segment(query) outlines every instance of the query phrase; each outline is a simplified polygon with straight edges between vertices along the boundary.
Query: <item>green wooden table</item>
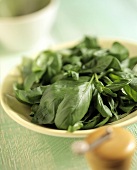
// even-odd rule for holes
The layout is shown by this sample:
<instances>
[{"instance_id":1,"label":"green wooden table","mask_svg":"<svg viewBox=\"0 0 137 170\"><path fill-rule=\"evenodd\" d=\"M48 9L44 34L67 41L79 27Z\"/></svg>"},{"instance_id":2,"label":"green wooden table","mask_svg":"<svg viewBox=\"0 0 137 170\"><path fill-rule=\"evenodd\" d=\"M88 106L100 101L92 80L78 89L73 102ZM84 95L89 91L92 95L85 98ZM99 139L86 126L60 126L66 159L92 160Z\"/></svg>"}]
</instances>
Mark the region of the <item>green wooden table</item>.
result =
<instances>
[{"instance_id":1,"label":"green wooden table","mask_svg":"<svg viewBox=\"0 0 137 170\"><path fill-rule=\"evenodd\" d=\"M1 170L89 170L87 163L84 157L73 154L70 147L73 142L80 139L78 139L54 137L41 134L31 131L21 126L8 117L6 113L4 112L2 108L1 107L0 114L0 124L1 128L0 131L0 167ZM137 140L137 123L132 125L127 128L136 138ZM131 170L136 170L137 166L137 150L136 148L136 152L133 158Z\"/></svg>"},{"instance_id":2,"label":"green wooden table","mask_svg":"<svg viewBox=\"0 0 137 170\"><path fill-rule=\"evenodd\" d=\"M8 117L4 110L0 106L0 170L89 170L87 163L83 156L77 156L73 154L70 148L71 144L78 139L64 138L54 137L41 134L31 131L21 126ZM60 5L57 17L55 23L51 32L51 39L48 41L56 44L56 43L68 41L81 38L86 34L109 37L119 37L128 39L132 39L137 41L137 0L132 0L128 1L122 0L106 0L102 1L90 0L81 0L77 1L71 0L60 0ZM28 52L17 53L11 54L6 51L0 47L0 62L1 66L0 83L1 83L8 70L18 62L20 62L22 55ZM127 127L128 130L134 135L137 141L137 123ZM136 152L133 158L132 163L131 170L137 170L137 148Z\"/></svg>"}]
</instances>

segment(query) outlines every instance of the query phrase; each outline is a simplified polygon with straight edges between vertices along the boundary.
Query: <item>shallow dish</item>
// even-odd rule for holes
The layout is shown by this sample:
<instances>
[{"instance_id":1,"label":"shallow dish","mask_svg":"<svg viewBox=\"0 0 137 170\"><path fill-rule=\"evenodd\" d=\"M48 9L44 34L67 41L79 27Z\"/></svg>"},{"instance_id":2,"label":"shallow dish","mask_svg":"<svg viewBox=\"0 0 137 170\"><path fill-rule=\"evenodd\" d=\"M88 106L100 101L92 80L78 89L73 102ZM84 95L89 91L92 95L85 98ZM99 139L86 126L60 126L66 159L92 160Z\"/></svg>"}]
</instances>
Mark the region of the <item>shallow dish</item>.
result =
<instances>
[{"instance_id":1,"label":"shallow dish","mask_svg":"<svg viewBox=\"0 0 137 170\"><path fill-rule=\"evenodd\" d=\"M67 137L84 137L90 133L91 133L97 129L85 130L80 130L72 133L68 132L65 130L60 130L47 128L46 126L42 126L34 124L31 122L31 118L29 115L30 111L30 107L19 102L14 96L14 94L12 86L15 81L20 78L19 72L18 72L17 68L15 68L8 74L3 83L1 90L1 102L4 109L7 114L14 120L21 125L27 128L40 133L54 136ZM135 42L131 42L123 40L115 39L99 39L99 43L102 47L109 48L114 41L116 41L120 42L126 47L127 47L130 53L130 56L134 56L137 55L137 43ZM133 123L137 122L137 111L136 111L119 120L112 123L111 122L111 126L117 126L122 127L127 126ZM55 49L59 49L67 47L74 45L75 42L71 42L73 43L70 43L53 48Z\"/></svg>"}]
</instances>

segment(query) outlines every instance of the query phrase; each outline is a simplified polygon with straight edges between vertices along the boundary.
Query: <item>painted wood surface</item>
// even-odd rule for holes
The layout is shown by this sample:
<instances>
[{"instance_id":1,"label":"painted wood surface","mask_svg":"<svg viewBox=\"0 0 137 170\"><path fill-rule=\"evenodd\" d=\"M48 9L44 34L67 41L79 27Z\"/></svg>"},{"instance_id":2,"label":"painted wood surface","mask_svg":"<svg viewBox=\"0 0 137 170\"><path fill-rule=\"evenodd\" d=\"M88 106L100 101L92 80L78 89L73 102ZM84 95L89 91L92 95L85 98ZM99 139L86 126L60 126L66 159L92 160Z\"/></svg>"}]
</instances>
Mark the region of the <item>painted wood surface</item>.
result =
<instances>
[{"instance_id":1,"label":"painted wood surface","mask_svg":"<svg viewBox=\"0 0 137 170\"><path fill-rule=\"evenodd\" d=\"M21 126L8 117L4 110L0 108L0 160L0 169L3 170L89 170L87 163L83 156L78 156L72 153L70 146L75 141L80 139L63 138L57 137L53 137L37 133L29 130ZM127 128L136 138L137 140L137 123L132 125L127 127ZM137 150L136 148L136 152L133 158L131 170L136 170L137 166Z\"/></svg>"}]
</instances>

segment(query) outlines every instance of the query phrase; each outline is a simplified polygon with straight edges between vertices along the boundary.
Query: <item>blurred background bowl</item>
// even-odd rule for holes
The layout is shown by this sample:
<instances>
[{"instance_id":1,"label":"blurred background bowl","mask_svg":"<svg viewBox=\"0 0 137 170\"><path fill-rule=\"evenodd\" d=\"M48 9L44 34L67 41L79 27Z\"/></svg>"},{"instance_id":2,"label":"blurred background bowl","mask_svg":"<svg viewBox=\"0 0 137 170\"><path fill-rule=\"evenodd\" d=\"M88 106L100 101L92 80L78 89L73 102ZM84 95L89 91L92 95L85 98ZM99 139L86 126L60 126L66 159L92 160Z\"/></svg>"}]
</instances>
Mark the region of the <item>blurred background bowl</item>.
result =
<instances>
[{"instance_id":1,"label":"blurred background bowl","mask_svg":"<svg viewBox=\"0 0 137 170\"><path fill-rule=\"evenodd\" d=\"M55 19L57 10L58 8L58 0L17 0L19 1L13 0L1 0L0 3L0 43L5 47L13 51L17 51L26 50L30 49L40 42L42 38L48 36Z\"/></svg>"}]
</instances>

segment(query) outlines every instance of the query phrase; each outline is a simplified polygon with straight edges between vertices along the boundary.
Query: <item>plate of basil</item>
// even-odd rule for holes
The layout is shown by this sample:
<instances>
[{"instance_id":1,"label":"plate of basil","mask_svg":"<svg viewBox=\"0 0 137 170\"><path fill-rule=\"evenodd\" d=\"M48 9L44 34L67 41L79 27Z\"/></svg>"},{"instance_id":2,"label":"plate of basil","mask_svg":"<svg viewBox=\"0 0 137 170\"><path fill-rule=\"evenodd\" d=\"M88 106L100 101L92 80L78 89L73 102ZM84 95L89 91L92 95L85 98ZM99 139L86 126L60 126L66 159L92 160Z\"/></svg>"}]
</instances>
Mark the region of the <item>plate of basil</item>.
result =
<instances>
[{"instance_id":1,"label":"plate of basil","mask_svg":"<svg viewBox=\"0 0 137 170\"><path fill-rule=\"evenodd\" d=\"M106 125L123 127L133 123L137 122L137 43L118 39L109 39L86 36L80 41L74 42L59 46L55 48L47 49L41 52L34 58L28 58L24 57L21 64L17 66L8 74L3 83L1 91L1 102L4 109L10 117L23 126L37 132L53 136L70 137L84 137L98 128Z\"/></svg>"}]
</instances>

